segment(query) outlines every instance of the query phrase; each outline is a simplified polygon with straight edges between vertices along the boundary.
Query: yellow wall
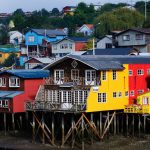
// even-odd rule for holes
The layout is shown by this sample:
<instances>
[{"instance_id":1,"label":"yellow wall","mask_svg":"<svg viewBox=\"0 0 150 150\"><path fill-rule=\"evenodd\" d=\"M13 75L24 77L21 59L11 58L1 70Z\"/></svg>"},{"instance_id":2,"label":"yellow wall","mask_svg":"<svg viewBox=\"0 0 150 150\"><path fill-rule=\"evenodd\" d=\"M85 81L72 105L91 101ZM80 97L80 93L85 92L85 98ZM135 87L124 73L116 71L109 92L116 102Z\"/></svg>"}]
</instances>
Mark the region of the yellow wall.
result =
<instances>
[{"instance_id":1,"label":"yellow wall","mask_svg":"<svg viewBox=\"0 0 150 150\"><path fill-rule=\"evenodd\" d=\"M150 92L145 92L147 93L142 94L137 97L137 104L143 105L143 99L145 98L149 99L148 100L150 106Z\"/></svg>"},{"instance_id":2,"label":"yellow wall","mask_svg":"<svg viewBox=\"0 0 150 150\"><path fill-rule=\"evenodd\" d=\"M1 55L0 59L0 63L2 63L6 60L4 59L7 59L11 53L8 53L0 52L0 57ZM18 52L14 54L17 54L18 58L20 56L20 52Z\"/></svg>"},{"instance_id":3,"label":"yellow wall","mask_svg":"<svg viewBox=\"0 0 150 150\"><path fill-rule=\"evenodd\" d=\"M93 91L93 88L91 88L87 101L87 107L86 111L89 112L99 111L114 110L124 109L124 105L127 105L128 103L128 96L125 96L125 91L129 91L128 80L128 65L124 65L125 69L121 71L117 71L117 79L115 80L113 80L112 76L112 72L111 70L106 72L107 77L108 78L104 81L101 80L101 84L98 89L98 91ZM106 93L107 95L107 102L98 102L98 93ZM122 95L121 97L113 98L113 92L117 92L117 96L119 91L120 93L121 91Z\"/></svg>"}]
</instances>

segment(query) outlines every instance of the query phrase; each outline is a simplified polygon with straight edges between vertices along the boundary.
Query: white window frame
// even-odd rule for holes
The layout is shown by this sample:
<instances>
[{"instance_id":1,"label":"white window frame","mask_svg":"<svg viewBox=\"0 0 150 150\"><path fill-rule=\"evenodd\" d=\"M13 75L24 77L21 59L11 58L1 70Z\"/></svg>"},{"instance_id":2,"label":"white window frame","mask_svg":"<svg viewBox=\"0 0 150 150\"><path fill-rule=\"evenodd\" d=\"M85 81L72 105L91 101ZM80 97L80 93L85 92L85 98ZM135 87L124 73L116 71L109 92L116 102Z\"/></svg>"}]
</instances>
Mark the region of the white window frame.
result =
<instances>
[{"instance_id":1,"label":"white window frame","mask_svg":"<svg viewBox=\"0 0 150 150\"><path fill-rule=\"evenodd\" d=\"M2 108L2 100L0 100L0 108Z\"/></svg>"},{"instance_id":2,"label":"white window frame","mask_svg":"<svg viewBox=\"0 0 150 150\"><path fill-rule=\"evenodd\" d=\"M9 78L9 87L20 87L20 78L13 76ZM13 79L14 81L13 82L15 83L12 83L12 81Z\"/></svg>"},{"instance_id":3,"label":"white window frame","mask_svg":"<svg viewBox=\"0 0 150 150\"><path fill-rule=\"evenodd\" d=\"M131 90L130 92L130 96L135 96L134 90Z\"/></svg>"},{"instance_id":4,"label":"white window frame","mask_svg":"<svg viewBox=\"0 0 150 150\"><path fill-rule=\"evenodd\" d=\"M8 108L8 100L5 100L5 108Z\"/></svg>"},{"instance_id":5,"label":"white window frame","mask_svg":"<svg viewBox=\"0 0 150 150\"><path fill-rule=\"evenodd\" d=\"M75 81L79 81L79 69L71 69L71 80Z\"/></svg>"},{"instance_id":6,"label":"white window frame","mask_svg":"<svg viewBox=\"0 0 150 150\"><path fill-rule=\"evenodd\" d=\"M117 72L118 71L114 70L112 72L112 79L115 80L117 79Z\"/></svg>"},{"instance_id":7,"label":"white window frame","mask_svg":"<svg viewBox=\"0 0 150 150\"><path fill-rule=\"evenodd\" d=\"M148 75L150 75L150 69L148 69L147 72Z\"/></svg>"},{"instance_id":8,"label":"white window frame","mask_svg":"<svg viewBox=\"0 0 150 150\"><path fill-rule=\"evenodd\" d=\"M106 103L107 101L107 94L105 93L98 93L98 103Z\"/></svg>"},{"instance_id":9,"label":"white window frame","mask_svg":"<svg viewBox=\"0 0 150 150\"><path fill-rule=\"evenodd\" d=\"M0 87L6 87L6 78L5 77L1 77L0 80Z\"/></svg>"},{"instance_id":10,"label":"white window frame","mask_svg":"<svg viewBox=\"0 0 150 150\"><path fill-rule=\"evenodd\" d=\"M35 42L35 37L33 36L29 36L28 39L29 42Z\"/></svg>"},{"instance_id":11,"label":"white window frame","mask_svg":"<svg viewBox=\"0 0 150 150\"><path fill-rule=\"evenodd\" d=\"M122 92L118 92L118 97L122 97Z\"/></svg>"},{"instance_id":12,"label":"white window frame","mask_svg":"<svg viewBox=\"0 0 150 150\"><path fill-rule=\"evenodd\" d=\"M62 69L57 69L55 70L54 71L54 80L55 84L59 84L57 85L62 84L64 83L64 70ZM57 73L58 71L58 75ZM58 78L59 78L59 79L58 80Z\"/></svg>"},{"instance_id":13,"label":"white window frame","mask_svg":"<svg viewBox=\"0 0 150 150\"><path fill-rule=\"evenodd\" d=\"M145 91L141 89L136 92L139 94L141 94Z\"/></svg>"},{"instance_id":14,"label":"white window frame","mask_svg":"<svg viewBox=\"0 0 150 150\"><path fill-rule=\"evenodd\" d=\"M113 92L113 98L116 98L117 96L117 92Z\"/></svg>"},{"instance_id":15,"label":"white window frame","mask_svg":"<svg viewBox=\"0 0 150 150\"><path fill-rule=\"evenodd\" d=\"M143 97L142 98L142 104L145 105L149 105L149 97L145 96Z\"/></svg>"},{"instance_id":16,"label":"white window frame","mask_svg":"<svg viewBox=\"0 0 150 150\"><path fill-rule=\"evenodd\" d=\"M132 76L133 74L133 70L129 70L129 76Z\"/></svg>"},{"instance_id":17,"label":"white window frame","mask_svg":"<svg viewBox=\"0 0 150 150\"><path fill-rule=\"evenodd\" d=\"M137 75L144 75L144 70L142 69L138 69L137 71Z\"/></svg>"},{"instance_id":18,"label":"white window frame","mask_svg":"<svg viewBox=\"0 0 150 150\"><path fill-rule=\"evenodd\" d=\"M96 71L94 70L85 70L85 84L88 85L94 85L96 80Z\"/></svg>"},{"instance_id":19,"label":"white window frame","mask_svg":"<svg viewBox=\"0 0 150 150\"><path fill-rule=\"evenodd\" d=\"M130 41L130 35L128 33L127 35L123 35L122 37L123 41Z\"/></svg>"},{"instance_id":20,"label":"white window frame","mask_svg":"<svg viewBox=\"0 0 150 150\"><path fill-rule=\"evenodd\" d=\"M127 91L125 91L125 96L128 97L129 96L129 92Z\"/></svg>"},{"instance_id":21,"label":"white window frame","mask_svg":"<svg viewBox=\"0 0 150 150\"><path fill-rule=\"evenodd\" d=\"M143 34L139 34L139 33L135 35L135 39L138 40L143 40Z\"/></svg>"},{"instance_id":22,"label":"white window frame","mask_svg":"<svg viewBox=\"0 0 150 150\"><path fill-rule=\"evenodd\" d=\"M102 80L105 81L107 80L107 72L106 71L102 71L101 76L102 76Z\"/></svg>"}]
</instances>

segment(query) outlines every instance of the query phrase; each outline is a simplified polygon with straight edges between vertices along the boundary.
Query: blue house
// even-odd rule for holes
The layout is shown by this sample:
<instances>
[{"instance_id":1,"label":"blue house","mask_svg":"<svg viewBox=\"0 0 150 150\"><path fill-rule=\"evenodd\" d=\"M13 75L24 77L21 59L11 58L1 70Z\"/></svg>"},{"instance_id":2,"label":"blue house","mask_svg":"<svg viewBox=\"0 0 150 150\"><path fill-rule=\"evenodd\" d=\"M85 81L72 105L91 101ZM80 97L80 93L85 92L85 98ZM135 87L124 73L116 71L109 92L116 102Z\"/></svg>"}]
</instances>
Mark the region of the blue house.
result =
<instances>
[{"instance_id":1,"label":"blue house","mask_svg":"<svg viewBox=\"0 0 150 150\"><path fill-rule=\"evenodd\" d=\"M54 42L58 40L60 40L67 36L66 33L65 33L61 30L56 29L52 30L46 29L32 29L28 31L25 35L25 44L27 48L27 56L30 57L40 57L40 55L44 52L42 51L47 51L47 45L46 43Z\"/></svg>"}]
</instances>

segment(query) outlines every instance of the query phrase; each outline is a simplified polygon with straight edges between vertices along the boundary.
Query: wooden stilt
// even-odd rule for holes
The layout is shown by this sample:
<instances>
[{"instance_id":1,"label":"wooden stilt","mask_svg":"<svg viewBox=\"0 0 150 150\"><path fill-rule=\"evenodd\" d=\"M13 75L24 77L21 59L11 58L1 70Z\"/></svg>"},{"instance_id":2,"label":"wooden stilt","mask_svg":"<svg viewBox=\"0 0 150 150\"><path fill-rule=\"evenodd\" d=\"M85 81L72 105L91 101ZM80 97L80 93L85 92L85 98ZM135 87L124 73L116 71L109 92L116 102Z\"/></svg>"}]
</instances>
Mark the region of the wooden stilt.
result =
<instances>
[{"instance_id":1,"label":"wooden stilt","mask_svg":"<svg viewBox=\"0 0 150 150\"><path fill-rule=\"evenodd\" d=\"M107 114L108 120L108 124L109 122L110 119L109 118L110 114L108 110ZM107 136L108 134L107 138L109 138L109 132L110 126L108 126L108 131L107 131L108 133Z\"/></svg>"},{"instance_id":2,"label":"wooden stilt","mask_svg":"<svg viewBox=\"0 0 150 150\"><path fill-rule=\"evenodd\" d=\"M4 127L5 137L6 135L6 113L4 113L4 118L3 116L4 122Z\"/></svg>"},{"instance_id":3,"label":"wooden stilt","mask_svg":"<svg viewBox=\"0 0 150 150\"><path fill-rule=\"evenodd\" d=\"M82 125L81 123L82 129L82 150L84 150L84 119L82 115Z\"/></svg>"},{"instance_id":4,"label":"wooden stilt","mask_svg":"<svg viewBox=\"0 0 150 150\"><path fill-rule=\"evenodd\" d=\"M64 135L65 137L64 128L64 113L62 113L62 143L64 143Z\"/></svg>"},{"instance_id":5,"label":"wooden stilt","mask_svg":"<svg viewBox=\"0 0 150 150\"><path fill-rule=\"evenodd\" d=\"M52 125L51 123L52 129L52 143L54 146L54 136L55 138L54 133L55 135L54 130L54 113L52 113Z\"/></svg>"},{"instance_id":6,"label":"wooden stilt","mask_svg":"<svg viewBox=\"0 0 150 150\"><path fill-rule=\"evenodd\" d=\"M134 136L134 120L135 122L134 117L134 113L132 116L132 136Z\"/></svg>"},{"instance_id":7,"label":"wooden stilt","mask_svg":"<svg viewBox=\"0 0 150 150\"><path fill-rule=\"evenodd\" d=\"M114 135L116 135L116 114L115 112L114 119Z\"/></svg>"},{"instance_id":8,"label":"wooden stilt","mask_svg":"<svg viewBox=\"0 0 150 150\"><path fill-rule=\"evenodd\" d=\"M93 124L93 113L91 113L91 124ZM91 144L93 144L93 133L92 131L91 140Z\"/></svg>"},{"instance_id":9,"label":"wooden stilt","mask_svg":"<svg viewBox=\"0 0 150 150\"><path fill-rule=\"evenodd\" d=\"M102 112L100 112L99 116L100 114L99 119L99 131L101 137L102 131Z\"/></svg>"},{"instance_id":10,"label":"wooden stilt","mask_svg":"<svg viewBox=\"0 0 150 150\"><path fill-rule=\"evenodd\" d=\"M14 113L12 113L12 126L14 134L15 134L15 122L14 117Z\"/></svg>"},{"instance_id":11,"label":"wooden stilt","mask_svg":"<svg viewBox=\"0 0 150 150\"><path fill-rule=\"evenodd\" d=\"M44 112L42 112L42 129L43 127L42 134L42 144L45 144L45 138L44 129L45 125L44 116Z\"/></svg>"},{"instance_id":12,"label":"wooden stilt","mask_svg":"<svg viewBox=\"0 0 150 150\"><path fill-rule=\"evenodd\" d=\"M138 115L138 126L139 136L140 138L140 126L141 124L140 119L140 115Z\"/></svg>"},{"instance_id":13,"label":"wooden stilt","mask_svg":"<svg viewBox=\"0 0 150 150\"><path fill-rule=\"evenodd\" d=\"M96 114L96 123L97 131L100 132L99 130L100 128L100 124L99 117L100 119L99 114Z\"/></svg>"},{"instance_id":14,"label":"wooden stilt","mask_svg":"<svg viewBox=\"0 0 150 150\"><path fill-rule=\"evenodd\" d=\"M35 143L35 119L33 114L32 123L32 143Z\"/></svg>"},{"instance_id":15,"label":"wooden stilt","mask_svg":"<svg viewBox=\"0 0 150 150\"><path fill-rule=\"evenodd\" d=\"M28 112L25 112L25 126L27 130L28 128L28 120L29 122Z\"/></svg>"},{"instance_id":16,"label":"wooden stilt","mask_svg":"<svg viewBox=\"0 0 150 150\"><path fill-rule=\"evenodd\" d=\"M121 132L123 135L124 129L123 131L124 127L124 121L123 123L124 119L124 114L122 112L121 117Z\"/></svg>"},{"instance_id":17,"label":"wooden stilt","mask_svg":"<svg viewBox=\"0 0 150 150\"><path fill-rule=\"evenodd\" d=\"M146 132L146 116L144 116L144 121L143 125L144 127L143 128L145 134Z\"/></svg>"},{"instance_id":18,"label":"wooden stilt","mask_svg":"<svg viewBox=\"0 0 150 150\"><path fill-rule=\"evenodd\" d=\"M120 120L120 115L119 114L115 117L117 117L117 134L119 134L120 129L119 118Z\"/></svg>"},{"instance_id":19,"label":"wooden stilt","mask_svg":"<svg viewBox=\"0 0 150 150\"><path fill-rule=\"evenodd\" d=\"M22 115L19 116L20 123L20 127L22 130L22 124L23 118L22 120Z\"/></svg>"},{"instance_id":20,"label":"wooden stilt","mask_svg":"<svg viewBox=\"0 0 150 150\"><path fill-rule=\"evenodd\" d=\"M73 131L74 127L74 123L75 125L73 113L72 115L71 123L72 127L72 148L74 148L74 141L75 143L74 134L74 129Z\"/></svg>"},{"instance_id":21,"label":"wooden stilt","mask_svg":"<svg viewBox=\"0 0 150 150\"><path fill-rule=\"evenodd\" d=\"M128 136L128 114L126 114L126 136Z\"/></svg>"}]
</instances>

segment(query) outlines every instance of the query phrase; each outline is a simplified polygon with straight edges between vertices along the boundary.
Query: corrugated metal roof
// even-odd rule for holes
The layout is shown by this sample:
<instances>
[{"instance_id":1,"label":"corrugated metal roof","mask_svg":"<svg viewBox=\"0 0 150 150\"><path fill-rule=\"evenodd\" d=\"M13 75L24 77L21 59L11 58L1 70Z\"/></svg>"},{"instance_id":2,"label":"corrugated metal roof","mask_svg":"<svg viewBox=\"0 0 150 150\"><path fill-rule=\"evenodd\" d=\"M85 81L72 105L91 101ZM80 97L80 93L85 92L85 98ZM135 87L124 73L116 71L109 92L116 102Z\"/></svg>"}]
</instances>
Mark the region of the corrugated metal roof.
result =
<instances>
[{"instance_id":1,"label":"corrugated metal roof","mask_svg":"<svg viewBox=\"0 0 150 150\"><path fill-rule=\"evenodd\" d=\"M36 33L41 35L45 35L45 34L50 37L60 36L58 35L62 36L61 35L65 36L67 34L65 33L61 30L53 29L54 30L50 29L30 29Z\"/></svg>"},{"instance_id":2,"label":"corrugated metal roof","mask_svg":"<svg viewBox=\"0 0 150 150\"><path fill-rule=\"evenodd\" d=\"M0 99L3 100L3 98L12 98L25 92L21 91L0 91Z\"/></svg>"},{"instance_id":3,"label":"corrugated metal roof","mask_svg":"<svg viewBox=\"0 0 150 150\"><path fill-rule=\"evenodd\" d=\"M79 55L81 56L73 55L67 55L61 59L51 64L50 64L43 69L48 69L53 66L66 60L69 58L74 59L83 63L97 70L120 70L124 69L123 64L150 64L150 56L139 56L129 55L131 56L125 55Z\"/></svg>"},{"instance_id":4,"label":"corrugated metal roof","mask_svg":"<svg viewBox=\"0 0 150 150\"><path fill-rule=\"evenodd\" d=\"M32 70L17 69L19 70L7 70L0 73L0 74L7 73L11 74L18 77L31 79L34 78L32 79L37 78L45 78L49 76L49 71L47 70L37 70L39 69L34 70L30 69Z\"/></svg>"},{"instance_id":5,"label":"corrugated metal roof","mask_svg":"<svg viewBox=\"0 0 150 150\"><path fill-rule=\"evenodd\" d=\"M109 48L105 49L95 49L95 55L128 55L132 52L133 48ZM93 54L93 50L90 50L86 51L87 52L83 55L92 55Z\"/></svg>"}]
</instances>

